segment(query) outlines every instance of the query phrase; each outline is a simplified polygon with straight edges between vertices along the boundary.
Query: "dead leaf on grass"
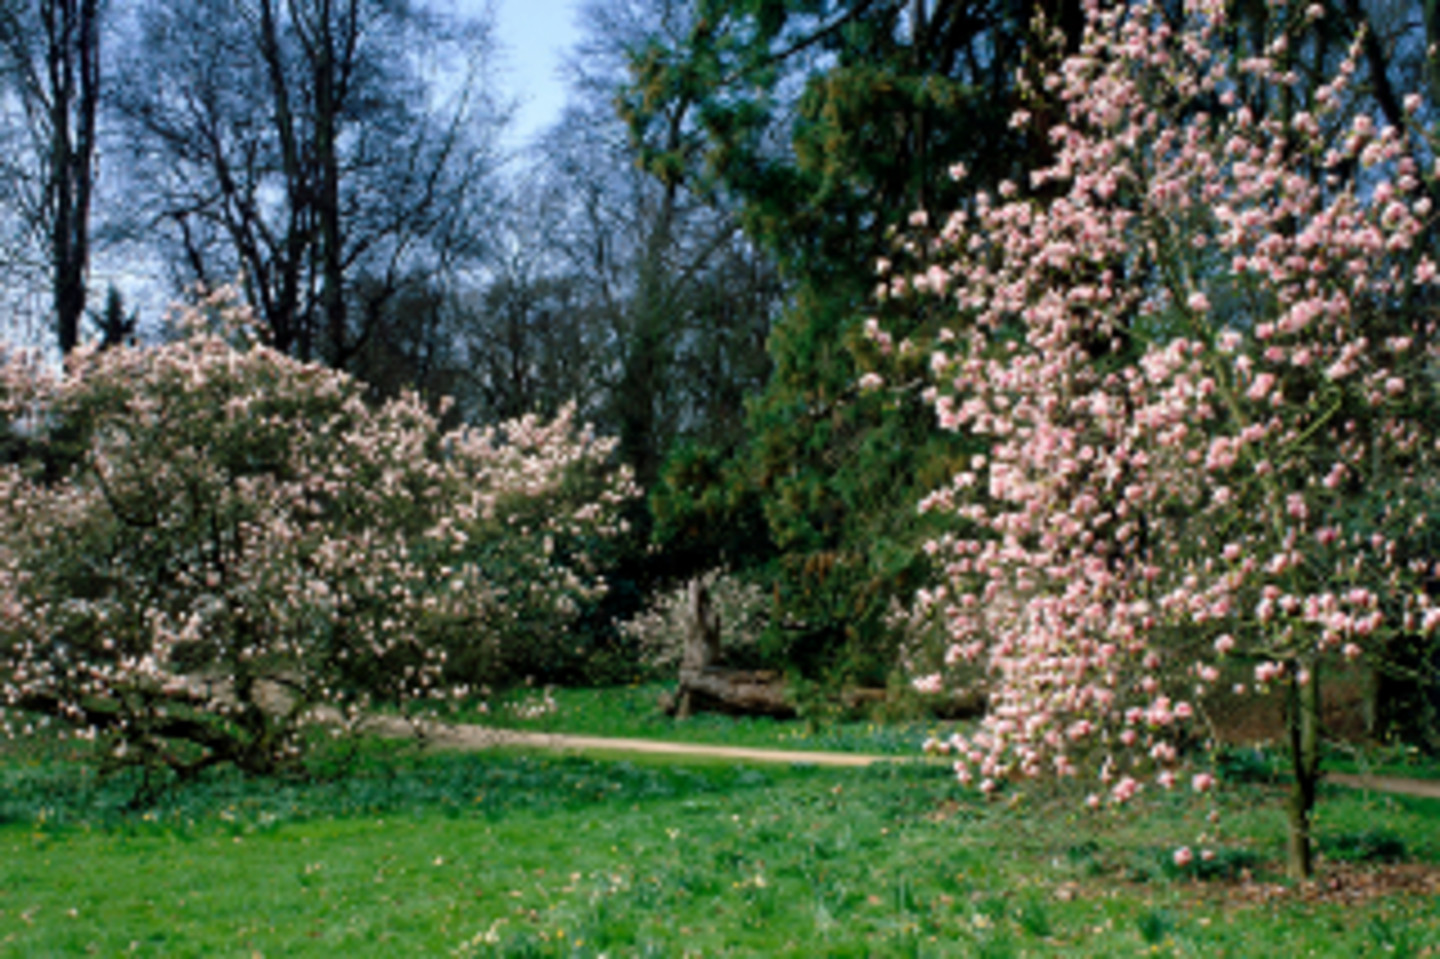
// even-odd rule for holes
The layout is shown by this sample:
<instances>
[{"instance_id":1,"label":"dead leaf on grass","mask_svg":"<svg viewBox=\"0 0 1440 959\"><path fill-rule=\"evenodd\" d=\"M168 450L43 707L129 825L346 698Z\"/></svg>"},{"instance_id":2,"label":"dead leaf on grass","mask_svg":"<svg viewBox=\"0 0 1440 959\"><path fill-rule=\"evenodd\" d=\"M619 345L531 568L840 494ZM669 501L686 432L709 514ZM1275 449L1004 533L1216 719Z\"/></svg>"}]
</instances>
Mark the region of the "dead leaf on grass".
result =
<instances>
[{"instance_id":1,"label":"dead leaf on grass","mask_svg":"<svg viewBox=\"0 0 1440 959\"><path fill-rule=\"evenodd\" d=\"M1440 866L1416 863L1369 865L1326 863L1315 879L1299 883L1257 882L1249 878L1231 882L1211 882L1203 885L1203 898L1219 900L1228 905L1260 905L1283 902L1356 905L1396 896L1440 896Z\"/></svg>"}]
</instances>

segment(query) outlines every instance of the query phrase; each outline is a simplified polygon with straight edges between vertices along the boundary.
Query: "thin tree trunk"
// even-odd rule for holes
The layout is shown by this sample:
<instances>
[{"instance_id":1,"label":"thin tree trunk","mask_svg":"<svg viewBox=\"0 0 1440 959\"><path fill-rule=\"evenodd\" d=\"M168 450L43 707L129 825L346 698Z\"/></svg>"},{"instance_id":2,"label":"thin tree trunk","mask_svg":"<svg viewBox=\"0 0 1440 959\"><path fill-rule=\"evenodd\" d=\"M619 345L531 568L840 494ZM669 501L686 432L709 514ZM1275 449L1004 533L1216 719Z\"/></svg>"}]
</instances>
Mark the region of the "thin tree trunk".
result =
<instances>
[{"instance_id":1,"label":"thin tree trunk","mask_svg":"<svg viewBox=\"0 0 1440 959\"><path fill-rule=\"evenodd\" d=\"M260 0L259 49L265 61L270 81L274 110L273 121L280 141L282 168L287 193L288 221L283 243L284 251L276 270L279 275L275 284L275 302L266 317L273 347L284 353L294 352L304 361L313 357L313 329L299 316L300 282L312 203L308 180L302 163L289 86L285 71L277 18L271 0Z\"/></svg>"},{"instance_id":2,"label":"thin tree trunk","mask_svg":"<svg viewBox=\"0 0 1440 959\"><path fill-rule=\"evenodd\" d=\"M1310 879L1314 873L1312 820L1319 774L1319 686L1318 661L1313 655L1292 660L1288 665L1286 719L1294 779L1287 805L1288 824L1287 841L1287 872L1294 879ZM1299 671L1307 671L1306 682L1301 682Z\"/></svg>"},{"instance_id":3,"label":"thin tree trunk","mask_svg":"<svg viewBox=\"0 0 1440 959\"><path fill-rule=\"evenodd\" d=\"M47 47L46 75L49 87L48 120L50 139L48 202L53 305L60 350L67 354L78 345L80 322L86 306L86 277L89 255L89 220L94 172L94 149L100 78L99 55L98 0L50 0L40 7Z\"/></svg>"},{"instance_id":4,"label":"thin tree trunk","mask_svg":"<svg viewBox=\"0 0 1440 959\"><path fill-rule=\"evenodd\" d=\"M667 386L670 332L667 328L676 321L671 314L673 299L673 277L667 276L665 258L674 241L674 225L679 197L680 183L673 179L665 181L655 215L645 238L644 256L640 267L625 365L620 381L619 428L622 453L634 471L637 482L648 488L659 474L661 438L657 435L656 398ZM675 109L667 141L667 149L677 148L682 138L681 122L689 103Z\"/></svg>"},{"instance_id":5,"label":"thin tree trunk","mask_svg":"<svg viewBox=\"0 0 1440 959\"><path fill-rule=\"evenodd\" d=\"M317 211L320 229L321 305L326 335L324 354L333 367L343 367L349 356L348 327L344 295L338 149L340 92L337 88L336 38L334 34L333 12L328 0L320 5L315 26L314 51L315 118L318 186Z\"/></svg>"}]
</instances>

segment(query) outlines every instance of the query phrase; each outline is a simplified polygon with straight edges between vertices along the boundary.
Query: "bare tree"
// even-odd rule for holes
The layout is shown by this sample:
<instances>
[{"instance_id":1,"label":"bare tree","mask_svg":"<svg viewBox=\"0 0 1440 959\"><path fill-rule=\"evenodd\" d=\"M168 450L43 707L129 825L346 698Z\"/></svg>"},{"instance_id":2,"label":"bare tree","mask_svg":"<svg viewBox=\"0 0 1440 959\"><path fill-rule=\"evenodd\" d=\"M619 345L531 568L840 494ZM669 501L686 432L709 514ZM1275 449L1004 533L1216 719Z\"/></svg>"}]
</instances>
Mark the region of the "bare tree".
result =
<instances>
[{"instance_id":1,"label":"bare tree","mask_svg":"<svg viewBox=\"0 0 1440 959\"><path fill-rule=\"evenodd\" d=\"M344 366L362 352L392 300L417 277L433 278L474 252L477 213L483 210L497 162L493 142L505 112L485 87L490 25L443 16L406 0L199 0L182 4L155 1L142 9L116 101L144 193L146 222L159 229L181 282L224 283L238 275L278 349Z\"/></svg>"},{"instance_id":2,"label":"bare tree","mask_svg":"<svg viewBox=\"0 0 1440 959\"><path fill-rule=\"evenodd\" d=\"M585 281L559 253L558 242L565 223L566 198L538 177L522 181L499 219L491 253L486 259L490 281L464 301L463 332L473 411L481 419L504 419L532 412L551 414L561 405L573 401L587 418L599 415L602 400L598 380L603 340L590 312Z\"/></svg>"},{"instance_id":3,"label":"bare tree","mask_svg":"<svg viewBox=\"0 0 1440 959\"><path fill-rule=\"evenodd\" d=\"M80 322L85 313L90 252L90 222L96 175L97 120L101 94L101 46L103 6L101 0L3 0L0 4L0 68L7 85L8 117L25 148L9 150L0 164L0 195L25 241L38 243L50 292L57 339L62 353L68 353L78 343Z\"/></svg>"},{"instance_id":4,"label":"bare tree","mask_svg":"<svg viewBox=\"0 0 1440 959\"><path fill-rule=\"evenodd\" d=\"M562 119L537 144L539 174L565 205L549 231L550 251L573 282L571 289L597 343L596 377L602 393L601 416L620 435L622 452L643 484L654 480L673 442L687 437L705 442L734 442L743 427L743 397L762 386L769 368L764 342L783 293L771 262L744 237L737 219L719 197L702 195L678 181L654 177L638 168L628 128L616 111L616 96L633 58L657 32L684 32L690 20L686 4L670 0L611 0L582 8L584 39L570 58L571 102ZM694 131L693 102L683 98L672 106L662 132L667 148L679 150Z\"/></svg>"}]
</instances>

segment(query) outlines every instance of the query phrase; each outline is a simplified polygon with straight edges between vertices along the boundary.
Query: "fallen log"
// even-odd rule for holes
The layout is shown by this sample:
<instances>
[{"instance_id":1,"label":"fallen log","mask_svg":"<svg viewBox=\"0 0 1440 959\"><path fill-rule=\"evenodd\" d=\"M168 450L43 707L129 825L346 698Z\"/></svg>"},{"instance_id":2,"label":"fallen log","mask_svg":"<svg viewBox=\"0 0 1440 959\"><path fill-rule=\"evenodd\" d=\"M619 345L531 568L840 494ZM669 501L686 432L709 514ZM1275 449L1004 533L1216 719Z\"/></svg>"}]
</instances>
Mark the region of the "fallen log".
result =
<instances>
[{"instance_id":1,"label":"fallen log","mask_svg":"<svg viewBox=\"0 0 1440 959\"><path fill-rule=\"evenodd\" d=\"M686 718L699 711L711 711L734 715L760 715L791 719L797 712L786 696L784 678L776 671L732 669L717 665L721 652L721 624L718 611L714 609L704 579L696 577L688 585L683 646L676 694L662 696L660 704L663 711L678 718Z\"/></svg>"},{"instance_id":2,"label":"fallen log","mask_svg":"<svg viewBox=\"0 0 1440 959\"><path fill-rule=\"evenodd\" d=\"M704 710L732 715L753 715L793 719L798 713L782 675L776 671L725 668L716 664L721 655L721 623L702 578L689 582L683 647L676 694L661 695L660 708L667 714L682 719ZM924 697L926 711L934 717L947 720L968 719L985 715L988 699L983 689L968 689ZM891 697L885 688L851 688L841 693L841 703L849 713L861 713L884 705Z\"/></svg>"},{"instance_id":3,"label":"fallen log","mask_svg":"<svg viewBox=\"0 0 1440 959\"><path fill-rule=\"evenodd\" d=\"M673 697L662 697L662 709L678 718L685 718L697 711L719 712L729 715L760 715L778 718L793 718L798 714L786 694L784 678L774 671L729 669L707 665L700 668L681 668L678 693Z\"/></svg>"}]
</instances>

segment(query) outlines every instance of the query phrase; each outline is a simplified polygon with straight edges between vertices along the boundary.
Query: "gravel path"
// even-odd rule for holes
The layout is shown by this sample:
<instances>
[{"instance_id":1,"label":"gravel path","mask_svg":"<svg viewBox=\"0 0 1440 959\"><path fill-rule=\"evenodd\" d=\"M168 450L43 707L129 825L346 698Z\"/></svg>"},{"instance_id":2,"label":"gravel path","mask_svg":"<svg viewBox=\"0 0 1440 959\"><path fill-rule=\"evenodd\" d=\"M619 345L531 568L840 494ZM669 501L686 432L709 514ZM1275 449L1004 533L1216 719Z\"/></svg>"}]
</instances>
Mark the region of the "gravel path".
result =
<instances>
[{"instance_id":1,"label":"gravel path","mask_svg":"<svg viewBox=\"0 0 1440 959\"><path fill-rule=\"evenodd\" d=\"M796 763L838 767L863 767L878 763L904 761L911 757L708 745L642 739L614 738L556 733L523 732L475 725L424 723L420 727L426 740L438 746L470 751L501 746L520 746L585 751L612 751L724 758L761 763ZM1325 781L1352 788L1440 799L1440 781L1384 776L1367 776L1339 773L1325 773ZM401 719L382 717L371 722L370 729L382 735L401 738L416 735L416 725Z\"/></svg>"}]
</instances>

